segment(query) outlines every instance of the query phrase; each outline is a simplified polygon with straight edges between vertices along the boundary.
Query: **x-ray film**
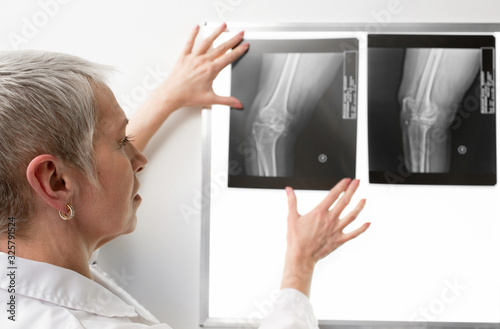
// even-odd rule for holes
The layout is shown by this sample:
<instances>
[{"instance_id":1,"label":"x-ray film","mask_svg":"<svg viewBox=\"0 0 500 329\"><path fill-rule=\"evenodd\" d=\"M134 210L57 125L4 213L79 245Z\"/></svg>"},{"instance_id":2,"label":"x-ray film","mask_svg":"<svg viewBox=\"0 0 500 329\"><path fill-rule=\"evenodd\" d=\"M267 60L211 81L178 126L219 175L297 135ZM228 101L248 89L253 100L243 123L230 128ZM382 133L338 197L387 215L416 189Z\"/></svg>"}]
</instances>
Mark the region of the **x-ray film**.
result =
<instances>
[{"instance_id":1,"label":"x-ray film","mask_svg":"<svg viewBox=\"0 0 500 329\"><path fill-rule=\"evenodd\" d=\"M496 160L495 47L495 38L491 36L425 35L368 35L368 109L369 165L371 183L471 185L496 185Z\"/></svg>"},{"instance_id":2,"label":"x-ray film","mask_svg":"<svg viewBox=\"0 0 500 329\"><path fill-rule=\"evenodd\" d=\"M232 66L231 94L243 102L244 110L231 109L229 151L229 187L264 188L282 188L289 186L299 189L329 189L343 177L355 177L357 107L357 82L358 39L342 39L300 40L250 40L250 50Z\"/></svg>"}]
</instances>

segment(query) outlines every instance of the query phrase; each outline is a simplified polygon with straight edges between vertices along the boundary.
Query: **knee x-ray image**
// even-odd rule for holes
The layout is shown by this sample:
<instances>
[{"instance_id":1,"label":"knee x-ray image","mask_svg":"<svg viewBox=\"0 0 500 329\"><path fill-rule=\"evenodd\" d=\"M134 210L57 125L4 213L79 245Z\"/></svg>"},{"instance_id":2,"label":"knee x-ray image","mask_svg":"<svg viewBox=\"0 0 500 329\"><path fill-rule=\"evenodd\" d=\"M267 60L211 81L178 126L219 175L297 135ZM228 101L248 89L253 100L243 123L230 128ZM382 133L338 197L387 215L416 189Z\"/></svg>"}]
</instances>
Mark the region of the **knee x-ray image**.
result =
<instances>
[{"instance_id":1,"label":"knee x-ray image","mask_svg":"<svg viewBox=\"0 0 500 329\"><path fill-rule=\"evenodd\" d=\"M245 104L243 110L232 109L230 116L229 173L229 187L272 188L283 188L287 186L303 189L329 189L343 177L355 177L357 102L357 39L336 39L332 40L259 40L249 41L251 50L232 66L231 93Z\"/></svg>"},{"instance_id":2,"label":"knee x-ray image","mask_svg":"<svg viewBox=\"0 0 500 329\"><path fill-rule=\"evenodd\" d=\"M490 36L396 35L370 35L368 41L368 106L370 182L376 183L476 185L496 185L495 79L494 64L495 38Z\"/></svg>"}]
</instances>

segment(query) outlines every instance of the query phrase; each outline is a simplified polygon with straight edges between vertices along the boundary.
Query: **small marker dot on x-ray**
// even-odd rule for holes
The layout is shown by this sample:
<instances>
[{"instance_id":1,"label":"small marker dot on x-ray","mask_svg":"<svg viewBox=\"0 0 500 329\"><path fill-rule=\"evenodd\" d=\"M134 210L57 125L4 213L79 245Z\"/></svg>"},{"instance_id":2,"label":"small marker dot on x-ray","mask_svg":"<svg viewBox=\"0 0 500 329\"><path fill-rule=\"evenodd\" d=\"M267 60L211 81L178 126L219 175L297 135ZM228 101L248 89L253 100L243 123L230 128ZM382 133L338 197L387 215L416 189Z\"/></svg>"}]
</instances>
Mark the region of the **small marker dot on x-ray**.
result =
<instances>
[{"instance_id":1,"label":"small marker dot on x-ray","mask_svg":"<svg viewBox=\"0 0 500 329\"><path fill-rule=\"evenodd\" d=\"M318 157L318 161L321 163L325 163L327 160L328 159L326 155L324 154L320 154Z\"/></svg>"},{"instance_id":2,"label":"small marker dot on x-ray","mask_svg":"<svg viewBox=\"0 0 500 329\"><path fill-rule=\"evenodd\" d=\"M464 154L468 151L467 150L466 146L462 145L461 144L458 148L458 153L463 155Z\"/></svg>"}]
</instances>

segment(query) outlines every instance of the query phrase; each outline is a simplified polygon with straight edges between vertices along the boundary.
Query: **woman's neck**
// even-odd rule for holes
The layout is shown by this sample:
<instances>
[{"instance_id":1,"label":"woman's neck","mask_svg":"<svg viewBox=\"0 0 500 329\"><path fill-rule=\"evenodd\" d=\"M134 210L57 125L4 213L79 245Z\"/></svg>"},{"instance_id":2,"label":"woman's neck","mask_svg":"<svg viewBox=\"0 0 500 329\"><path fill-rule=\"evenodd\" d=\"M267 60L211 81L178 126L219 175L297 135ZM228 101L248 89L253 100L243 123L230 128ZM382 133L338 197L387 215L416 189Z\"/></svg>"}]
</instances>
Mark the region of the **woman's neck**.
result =
<instances>
[{"instance_id":1,"label":"woman's neck","mask_svg":"<svg viewBox=\"0 0 500 329\"><path fill-rule=\"evenodd\" d=\"M89 248L86 243L73 234L70 226L58 225L38 225L39 227L32 226L22 234L11 234L10 241L14 241L15 245L11 243L10 245L15 247L15 256L23 258L47 263L72 270L92 280L89 263L93 250ZM5 235L0 236L0 251L8 254L9 237L6 233Z\"/></svg>"}]
</instances>

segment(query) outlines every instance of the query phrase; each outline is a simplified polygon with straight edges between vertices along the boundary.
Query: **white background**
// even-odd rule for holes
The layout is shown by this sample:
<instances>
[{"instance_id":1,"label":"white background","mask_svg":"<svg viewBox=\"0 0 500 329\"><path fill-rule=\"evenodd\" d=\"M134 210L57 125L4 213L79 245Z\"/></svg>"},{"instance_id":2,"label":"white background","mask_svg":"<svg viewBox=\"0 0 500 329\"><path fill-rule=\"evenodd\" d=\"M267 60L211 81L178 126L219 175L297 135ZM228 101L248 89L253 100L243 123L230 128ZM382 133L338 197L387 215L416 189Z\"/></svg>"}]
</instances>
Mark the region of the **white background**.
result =
<instances>
[{"instance_id":1,"label":"white background","mask_svg":"<svg viewBox=\"0 0 500 329\"><path fill-rule=\"evenodd\" d=\"M111 86L125 110L130 114L137 109L144 97L144 91L152 86L147 82L157 77L157 71L168 72L194 25L209 21L294 22L363 22L375 27L391 22L500 22L500 4L497 0L483 1L432 1L428 0L398 1L367 0L363 1L287 0L274 1L262 0L104 1L62 0L53 5L42 5L52 1L30 1L0 0L0 49L31 48L68 52L102 63L114 65L120 71L112 78ZM115 240L102 249L100 261L113 277L162 321L169 323L174 328L198 328L200 240L199 215L182 215L181 206L199 207L199 191L201 187L201 115L197 109L186 109L173 115L147 148L146 153L150 160L147 170L141 176L141 194L144 200L138 214L139 224L135 233ZM433 229L424 223L414 223L414 230L402 231L396 226L386 224L395 216L390 209L383 213L375 213L368 208L365 214L374 224L362 242L349 246L351 255L358 254L360 262L365 260L366 272L392 270L391 275L397 276L409 263L432 271L434 265L421 261L415 264L399 247L401 243L424 244L423 234ZM460 219L459 224L470 228L471 236L463 241L465 251L468 244L489 243L477 233L489 228L482 225L494 214L483 212L479 206L474 212L462 213L457 209L441 214L446 217ZM361 245L377 245L376 237L394 238L393 247L385 249L386 258L368 260L366 255L371 250L361 249ZM418 305L427 306L444 288L441 281ZM370 205L385 202L389 194L372 195L366 190ZM481 256L464 254L468 258L477 260L471 267L489 263L482 261ZM441 249L437 250L446 262L446 238L444 235ZM344 256L340 253L325 262L333 263ZM317 278L325 274L322 263L316 274ZM409 192L418 200L420 192L417 188ZM499 199L496 193L484 202L494 202ZM460 195L458 200L467 204L468 195ZM319 295L321 289L314 285L313 298ZM439 214L430 213L428 219L441 218ZM382 295L385 290L383 286L375 286ZM405 291L409 299L413 291ZM391 193L391 197L398 197L398 193ZM440 199L434 199L437 208Z\"/></svg>"}]
</instances>

